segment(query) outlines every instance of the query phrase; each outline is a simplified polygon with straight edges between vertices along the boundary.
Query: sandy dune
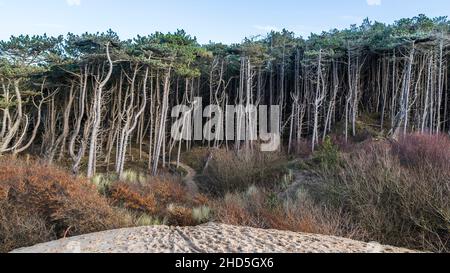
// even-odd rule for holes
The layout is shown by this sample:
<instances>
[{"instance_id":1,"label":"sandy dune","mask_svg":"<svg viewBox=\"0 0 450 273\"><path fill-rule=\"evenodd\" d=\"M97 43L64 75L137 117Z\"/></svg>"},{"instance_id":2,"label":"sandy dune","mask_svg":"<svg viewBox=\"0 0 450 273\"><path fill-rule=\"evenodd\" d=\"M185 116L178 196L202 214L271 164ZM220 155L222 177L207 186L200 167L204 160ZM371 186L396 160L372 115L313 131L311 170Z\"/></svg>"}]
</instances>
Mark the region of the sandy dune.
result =
<instances>
[{"instance_id":1,"label":"sandy dune","mask_svg":"<svg viewBox=\"0 0 450 273\"><path fill-rule=\"evenodd\" d=\"M64 239L17 250L12 253L368 253L384 253L413 252L408 250L375 244L369 244L342 238L271 230L264 230L245 227L237 227L211 223L196 227L170 227L164 226L144 227L109 231Z\"/></svg>"}]
</instances>

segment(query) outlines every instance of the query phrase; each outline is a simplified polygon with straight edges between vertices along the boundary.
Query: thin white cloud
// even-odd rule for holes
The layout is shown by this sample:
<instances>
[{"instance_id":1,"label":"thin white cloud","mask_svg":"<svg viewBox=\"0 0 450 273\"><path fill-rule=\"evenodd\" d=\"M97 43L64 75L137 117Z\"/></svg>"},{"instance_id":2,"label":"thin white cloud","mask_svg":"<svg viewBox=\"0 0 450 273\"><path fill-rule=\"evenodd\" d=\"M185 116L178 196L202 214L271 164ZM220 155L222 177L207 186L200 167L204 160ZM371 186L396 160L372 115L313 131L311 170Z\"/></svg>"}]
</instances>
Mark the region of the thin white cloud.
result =
<instances>
[{"instance_id":1,"label":"thin white cloud","mask_svg":"<svg viewBox=\"0 0 450 273\"><path fill-rule=\"evenodd\" d=\"M366 0L368 5L371 6L380 6L382 4L382 0Z\"/></svg>"},{"instance_id":2,"label":"thin white cloud","mask_svg":"<svg viewBox=\"0 0 450 273\"><path fill-rule=\"evenodd\" d=\"M264 26L260 25L254 25L253 27L258 30L268 32L275 31L279 31L281 30L277 27L268 25Z\"/></svg>"},{"instance_id":3,"label":"thin white cloud","mask_svg":"<svg viewBox=\"0 0 450 273\"><path fill-rule=\"evenodd\" d=\"M72 6L80 6L81 4L81 0L66 0L67 5Z\"/></svg>"}]
</instances>

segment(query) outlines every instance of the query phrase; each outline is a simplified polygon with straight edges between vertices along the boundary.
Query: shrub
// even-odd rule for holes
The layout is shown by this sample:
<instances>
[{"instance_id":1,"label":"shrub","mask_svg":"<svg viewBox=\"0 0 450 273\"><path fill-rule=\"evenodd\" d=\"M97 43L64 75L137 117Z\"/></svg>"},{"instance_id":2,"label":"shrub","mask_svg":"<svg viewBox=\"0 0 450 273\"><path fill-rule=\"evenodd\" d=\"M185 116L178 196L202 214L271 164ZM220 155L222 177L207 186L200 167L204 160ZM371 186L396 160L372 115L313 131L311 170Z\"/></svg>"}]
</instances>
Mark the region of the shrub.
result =
<instances>
[{"instance_id":1,"label":"shrub","mask_svg":"<svg viewBox=\"0 0 450 273\"><path fill-rule=\"evenodd\" d=\"M20 247L39 242L55 237L71 236L112 229L130 225L121 219L115 210L109 206L107 200L99 195L95 187L88 180L73 177L64 171L51 166L42 165L35 162L24 163L12 158L0 158L0 199L3 209L11 209L14 213L1 218L3 228L8 228L12 223L19 222L22 227L11 233L4 233L15 239L8 243L9 247ZM41 240L33 240L35 236L41 236ZM20 238L29 238L29 242ZM36 224L31 226L30 221Z\"/></svg>"},{"instance_id":2,"label":"shrub","mask_svg":"<svg viewBox=\"0 0 450 273\"><path fill-rule=\"evenodd\" d=\"M200 195L191 196L188 191L179 179L180 178L170 176L152 177L145 183L116 182L110 188L108 195L112 203L116 206L124 208L135 214L141 215L144 214L154 219L165 219L161 222L173 225L178 225L185 226L194 225L198 223L194 218L193 207L203 206L209 202L206 196ZM152 222L147 219L143 222Z\"/></svg>"},{"instance_id":3,"label":"shrub","mask_svg":"<svg viewBox=\"0 0 450 273\"><path fill-rule=\"evenodd\" d=\"M272 193L267 193L255 187L251 187L246 193L240 193L228 194L221 200L216 202L214 208L216 221L232 225L240 225L268 229L286 230L296 232L301 232L351 237L356 236L358 230L350 224L349 218L342 213L337 213L315 204L305 195L303 196L299 195L297 199L282 202Z\"/></svg>"},{"instance_id":4,"label":"shrub","mask_svg":"<svg viewBox=\"0 0 450 273\"><path fill-rule=\"evenodd\" d=\"M429 135L414 134L410 135L406 135L401 137L397 143L394 143L394 152L399 158L402 164L409 167L428 168L433 168L435 172L437 170L447 171L450 167L450 138L443 135Z\"/></svg>"},{"instance_id":5,"label":"shrub","mask_svg":"<svg viewBox=\"0 0 450 273\"><path fill-rule=\"evenodd\" d=\"M181 203L186 203L189 199L186 188L184 186L181 181L180 181L175 178L164 180L164 181L160 180L152 181L150 184L153 192L156 198L160 204Z\"/></svg>"},{"instance_id":6,"label":"shrub","mask_svg":"<svg viewBox=\"0 0 450 273\"><path fill-rule=\"evenodd\" d=\"M110 197L114 206L122 207L126 209L143 213L154 214L157 212L157 203L153 193L147 192L147 188L137 185L130 184L124 183L116 183L111 187L110 192Z\"/></svg>"},{"instance_id":7,"label":"shrub","mask_svg":"<svg viewBox=\"0 0 450 273\"><path fill-rule=\"evenodd\" d=\"M449 147L443 139L438 141L435 137L415 136L407 136L398 143L381 142L369 143L363 148L341 157L341 162L332 169L318 168L319 182L313 189L314 195L322 202L330 204L337 208L341 208L352 217L353 221L364 228L367 232L367 237L362 239L373 240L388 244L433 251L448 251L450 247L450 169L447 159L449 155ZM436 143L445 143L441 146L437 145L439 152L435 147Z\"/></svg>"},{"instance_id":8,"label":"shrub","mask_svg":"<svg viewBox=\"0 0 450 273\"><path fill-rule=\"evenodd\" d=\"M14 249L26 246L33 245L46 241L50 241L56 239L56 235L51 227L47 226L46 220L41 216L34 214L27 210L20 210L4 201L0 201L0 253L8 252Z\"/></svg>"},{"instance_id":9,"label":"shrub","mask_svg":"<svg viewBox=\"0 0 450 273\"><path fill-rule=\"evenodd\" d=\"M166 213L169 220L169 223L176 226L192 226L197 224L194 218L193 217L193 212L192 208L189 208L182 205L170 204L167 208Z\"/></svg>"},{"instance_id":10,"label":"shrub","mask_svg":"<svg viewBox=\"0 0 450 273\"><path fill-rule=\"evenodd\" d=\"M269 153L256 150L247 155L243 152L238 153L222 150L215 150L211 161L203 176L200 179L200 188L204 191L214 195L224 196L227 192L241 192L247 190L249 186L254 185L270 188L274 188L286 173L286 165L287 161L285 157L278 153Z\"/></svg>"},{"instance_id":11,"label":"shrub","mask_svg":"<svg viewBox=\"0 0 450 273\"><path fill-rule=\"evenodd\" d=\"M258 225L253 223L252 218L250 213L247 209L247 205L244 200L240 194L228 194L221 200L216 200L214 204L215 218L216 221L226 224L238 226L246 226L259 227Z\"/></svg>"},{"instance_id":12,"label":"shrub","mask_svg":"<svg viewBox=\"0 0 450 273\"><path fill-rule=\"evenodd\" d=\"M339 150L337 146L333 143L331 138L327 137L323 142L319 149L314 155L314 161L318 162L319 163L321 167L328 168L335 166L338 162L339 158Z\"/></svg>"}]
</instances>

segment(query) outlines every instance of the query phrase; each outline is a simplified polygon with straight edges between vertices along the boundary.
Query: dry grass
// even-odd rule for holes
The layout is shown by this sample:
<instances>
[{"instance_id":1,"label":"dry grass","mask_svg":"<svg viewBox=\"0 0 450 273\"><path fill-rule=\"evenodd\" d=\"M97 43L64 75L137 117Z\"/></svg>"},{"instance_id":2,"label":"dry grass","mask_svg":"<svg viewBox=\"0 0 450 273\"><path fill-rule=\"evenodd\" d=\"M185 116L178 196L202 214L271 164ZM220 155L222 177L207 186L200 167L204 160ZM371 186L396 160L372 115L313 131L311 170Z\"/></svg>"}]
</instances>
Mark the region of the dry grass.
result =
<instances>
[{"instance_id":1,"label":"dry grass","mask_svg":"<svg viewBox=\"0 0 450 273\"><path fill-rule=\"evenodd\" d=\"M6 230L0 234L3 252L9 250L38 242L42 242L52 238L60 238L64 236L72 236L122 227L128 225L108 203L106 199L100 196L92 185L86 179L76 178L57 168L36 163L24 163L13 158L1 158L0 163L0 203L2 207L0 217L0 229ZM19 227L13 231L11 227L16 225Z\"/></svg>"}]
</instances>

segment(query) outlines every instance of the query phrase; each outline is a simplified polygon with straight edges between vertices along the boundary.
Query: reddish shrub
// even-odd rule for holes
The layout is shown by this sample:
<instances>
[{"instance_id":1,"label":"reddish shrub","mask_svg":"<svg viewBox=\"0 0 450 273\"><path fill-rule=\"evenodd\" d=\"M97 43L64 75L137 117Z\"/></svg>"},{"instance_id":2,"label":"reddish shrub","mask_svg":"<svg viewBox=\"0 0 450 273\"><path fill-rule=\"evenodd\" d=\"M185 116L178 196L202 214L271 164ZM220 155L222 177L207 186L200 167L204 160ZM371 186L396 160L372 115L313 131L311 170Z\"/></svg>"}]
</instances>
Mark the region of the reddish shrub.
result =
<instances>
[{"instance_id":1,"label":"reddish shrub","mask_svg":"<svg viewBox=\"0 0 450 273\"><path fill-rule=\"evenodd\" d=\"M116 206L123 207L134 212L147 214L151 216L166 220L168 224L175 225L187 226L195 224L192 209L209 203L208 197L201 195L191 196L183 184L178 178L169 176L162 177L152 177L147 183L133 183L117 182L111 186L108 195L112 203Z\"/></svg>"},{"instance_id":2,"label":"reddish shrub","mask_svg":"<svg viewBox=\"0 0 450 273\"><path fill-rule=\"evenodd\" d=\"M172 178L173 179L160 180L152 181L150 184L153 192L156 198L160 204L183 203L187 201L187 197L186 190L183 186L181 181L176 181Z\"/></svg>"},{"instance_id":3,"label":"reddish shrub","mask_svg":"<svg viewBox=\"0 0 450 273\"><path fill-rule=\"evenodd\" d=\"M195 220L193 218L193 213L192 208L188 208L183 206L177 205L172 205L167 208L167 210L166 215L170 224L178 226L191 226L196 224Z\"/></svg>"},{"instance_id":4,"label":"reddish shrub","mask_svg":"<svg viewBox=\"0 0 450 273\"><path fill-rule=\"evenodd\" d=\"M402 163L407 166L420 167L428 166L442 168L450 168L450 140L449 136L439 135L410 134L412 135L406 135L400 138L398 142L394 146L394 151L398 156Z\"/></svg>"},{"instance_id":5,"label":"reddish shrub","mask_svg":"<svg viewBox=\"0 0 450 273\"><path fill-rule=\"evenodd\" d=\"M4 217L0 220L3 227L8 226L10 221L22 221L29 216L33 215L30 221L36 221L36 234L51 233L57 237L77 235L112 229L126 225L109 205L106 199L100 196L97 191L87 180L73 177L64 171L54 167L40 164L35 162L27 163L11 158L1 158L0 163L0 201L4 207L13 208L17 216L12 218ZM16 247L23 246L24 241L17 241ZM21 230L22 234L26 236L28 230ZM46 240L49 236L42 236L42 240ZM36 242L31 240L27 244Z\"/></svg>"},{"instance_id":6,"label":"reddish shrub","mask_svg":"<svg viewBox=\"0 0 450 273\"><path fill-rule=\"evenodd\" d=\"M115 206L119 206L135 211L143 213L154 214L157 212L157 204L154 195L150 193L145 192L135 186L129 184L123 183L118 183L111 187L110 196L112 200L112 204Z\"/></svg>"},{"instance_id":7,"label":"reddish shrub","mask_svg":"<svg viewBox=\"0 0 450 273\"><path fill-rule=\"evenodd\" d=\"M192 199L192 205L196 207L199 207L208 205L210 202L209 198L206 195L202 194L196 194Z\"/></svg>"}]
</instances>

